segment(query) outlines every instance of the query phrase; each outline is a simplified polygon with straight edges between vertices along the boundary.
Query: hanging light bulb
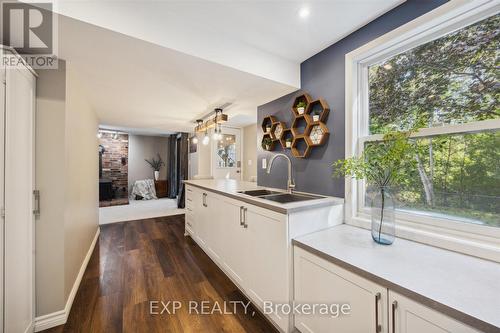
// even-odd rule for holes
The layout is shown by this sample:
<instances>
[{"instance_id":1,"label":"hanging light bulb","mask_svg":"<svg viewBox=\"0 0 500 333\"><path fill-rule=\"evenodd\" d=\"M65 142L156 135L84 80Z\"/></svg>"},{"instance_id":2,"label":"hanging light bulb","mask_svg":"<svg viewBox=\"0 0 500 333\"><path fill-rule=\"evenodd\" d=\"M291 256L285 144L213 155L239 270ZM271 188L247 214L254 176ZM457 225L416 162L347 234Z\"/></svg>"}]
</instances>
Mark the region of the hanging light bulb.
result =
<instances>
[{"instance_id":1,"label":"hanging light bulb","mask_svg":"<svg viewBox=\"0 0 500 333\"><path fill-rule=\"evenodd\" d=\"M208 134L208 133L206 130L205 133L204 137L202 141L203 145L208 145L208 144L210 140Z\"/></svg>"},{"instance_id":2,"label":"hanging light bulb","mask_svg":"<svg viewBox=\"0 0 500 333\"><path fill-rule=\"evenodd\" d=\"M192 143L194 144L198 144L198 138L196 134L192 139Z\"/></svg>"},{"instance_id":3,"label":"hanging light bulb","mask_svg":"<svg viewBox=\"0 0 500 333\"><path fill-rule=\"evenodd\" d=\"M214 130L213 135L212 133L212 138L214 141L218 141L219 139L219 135L217 130L217 126Z\"/></svg>"}]
</instances>

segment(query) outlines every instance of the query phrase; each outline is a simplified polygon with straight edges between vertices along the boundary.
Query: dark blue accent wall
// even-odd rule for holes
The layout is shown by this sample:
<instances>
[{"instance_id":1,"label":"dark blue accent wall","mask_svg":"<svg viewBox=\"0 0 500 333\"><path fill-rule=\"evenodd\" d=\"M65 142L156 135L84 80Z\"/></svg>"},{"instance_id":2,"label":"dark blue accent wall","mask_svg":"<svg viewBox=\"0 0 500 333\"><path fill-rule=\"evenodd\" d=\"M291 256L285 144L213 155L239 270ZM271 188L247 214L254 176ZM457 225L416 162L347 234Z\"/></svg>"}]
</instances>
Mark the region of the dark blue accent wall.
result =
<instances>
[{"instance_id":1,"label":"dark blue accent wall","mask_svg":"<svg viewBox=\"0 0 500 333\"><path fill-rule=\"evenodd\" d=\"M376 38L426 13L447 2L446 0L409 0L336 43L308 59L301 64L301 89L309 93L313 99L324 98L328 103L331 109L327 124L330 134L327 144L321 147L315 147L307 159L291 158L294 166L297 190L301 191L344 197L344 180L332 178L332 162L338 159L344 158L345 142L345 55ZM290 150L283 151L278 147L274 152L265 152L259 145L258 150L258 185L281 188L286 188L286 162L282 159L276 161L270 176L261 168L263 157L269 158L273 153L283 152L290 155ZM262 137L262 130L260 126L263 118L268 115L275 115L290 128L292 119L291 108L294 98L301 92L298 91L258 107L258 127L259 143Z\"/></svg>"}]
</instances>

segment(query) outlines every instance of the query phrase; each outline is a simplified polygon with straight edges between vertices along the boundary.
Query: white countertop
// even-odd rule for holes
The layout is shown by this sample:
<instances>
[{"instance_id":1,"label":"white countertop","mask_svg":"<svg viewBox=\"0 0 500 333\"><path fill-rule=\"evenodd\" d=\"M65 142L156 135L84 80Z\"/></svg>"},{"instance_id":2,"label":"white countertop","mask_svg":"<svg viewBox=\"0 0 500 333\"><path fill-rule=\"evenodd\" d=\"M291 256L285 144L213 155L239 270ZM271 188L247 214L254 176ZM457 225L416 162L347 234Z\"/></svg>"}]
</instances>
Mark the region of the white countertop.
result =
<instances>
[{"instance_id":1,"label":"white countertop","mask_svg":"<svg viewBox=\"0 0 500 333\"><path fill-rule=\"evenodd\" d=\"M364 277L426 305L480 330L487 332L500 332L500 264L477 258L398 238L391 246L378 245L372 240L370 231L345 224L304 236L294 240L294 244Z\"/></svg>"},{"instance_id":2,"label":"white countertop","mask_svg":"<svg viewBox=\"0 0 500 333\"><path fill-rule=\"evenodd\" d=\"M258 189L266 189L285 193L285 190L259 186L254 182L240 181L229 179L208 179L206 180L185 180L184 183L223 195L268 209L284 214L316 208L324 206L339 205L344 204L344 199L342 198L327 196L323 196L319 199L308 200L299 202L287 203L284 204L247 195L237 192ZM304 192L296 191L294 193L300 194ZM313 195L318 195L313 193L309 193Z\"/></svg>"}]
</instances>

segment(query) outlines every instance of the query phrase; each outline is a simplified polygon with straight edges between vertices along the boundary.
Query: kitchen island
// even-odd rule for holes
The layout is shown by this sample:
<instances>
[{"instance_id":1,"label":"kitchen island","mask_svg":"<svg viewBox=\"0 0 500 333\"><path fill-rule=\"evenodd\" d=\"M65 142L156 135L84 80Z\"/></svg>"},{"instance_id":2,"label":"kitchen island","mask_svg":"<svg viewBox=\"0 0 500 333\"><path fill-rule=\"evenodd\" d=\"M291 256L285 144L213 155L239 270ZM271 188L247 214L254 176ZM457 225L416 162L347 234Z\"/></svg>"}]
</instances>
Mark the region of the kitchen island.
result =
<instances>
[{"instance_id":1,"label":"kitchen island","mask_svg":"<svg viewBox=\"0 0 500 333\"><path fill-rule=\"evenodd\" d=\"M292 239L307 234L343 223L343 199L325 196L317 196L306 198L307 194L296 192L299 196L304 194L304 201L281 203L267 199L263 196L252 196L241 192L258 190L267 191L278 195L286 193L282 190L263 187L251 182L228 180L186 180L186 232L211 258L253 303L256 307L260 309L281 332L289 332L293 331L293 317L283 312L268 313L265 305L290 304L293 298L293 254Z\"/></svg>"}]
</instances>

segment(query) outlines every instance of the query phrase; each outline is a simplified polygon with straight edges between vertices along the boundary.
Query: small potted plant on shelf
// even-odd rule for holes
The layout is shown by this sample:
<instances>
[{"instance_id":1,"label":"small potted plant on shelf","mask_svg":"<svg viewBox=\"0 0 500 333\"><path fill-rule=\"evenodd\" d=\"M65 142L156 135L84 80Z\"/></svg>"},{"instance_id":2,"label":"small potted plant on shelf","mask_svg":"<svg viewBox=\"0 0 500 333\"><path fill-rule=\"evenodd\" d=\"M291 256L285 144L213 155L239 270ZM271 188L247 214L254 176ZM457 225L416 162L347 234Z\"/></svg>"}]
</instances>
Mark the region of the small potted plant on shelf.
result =
<instances>
[{"instance_id":1,"label":"small potted plant on shelf","mask_svg":"<svg viewBox=\"0 0 500 333\"><path fill-rule=\"evenodd\" d=\"M155 159L154 157L150 160L145 159L146 162L150 165L154 172L154 178L155 180L159 180L159 174L161 167L165 165L160 156L158 152L157 155L158 159Z\"/></svg>"},{"instance_id":2,"label":"small potted plant on shelf","mask_svg":"<svg viewBox=\"0 0 500 333\"><path fill-rule=\"evenodd\" d=\"M272 128L271 124L267 123L269 124L266 124L266 133L270 133L271 132L271 128Z\"/></svg>"},{"instance_id":3,"label":"small potted plant on shelf","mask_svg":"<svg viewBox=\"0 0 500 333\"><path fill-rule=\"evenodd\" d=\"M271 150L272 140L272 139L268 137L264 137L262 141L262 145L263 149L267 150L267 151Z\"/></svg>"},{"instance_id":4,"label":"small potted plant on shelf","mask_svg":"<svg viewBox=\"0 0 500 333\"><path fill-rule=\"evenodd\" d=\"M311 111L313 121L315 122L319 121L320 117L320 115L321 111L317 109L313 109L312 112Z\"/></svg>"},{"instance_id":5,"label":"small potted plant on shelf","mask_svg":"<svg viewBox=\"0 0 500 333\"><path fill-rule=\"evenodd\" d=\"M296 108L299 115L300 113L300 115L304 114L306 105L307 104L303 101L299 101L297 104Z\"/></svg>"},{"instance_id":6,"label":"small potted plant on shelf","mask_svg":"<svg viewBox=\"0 0 500 333\"><path fill-rule=\"evenodd\" d=\"M287 139L286 137L285 144L286 144L286 148L291 148L292 143L292 139L293 138L289 137Z\"/></svg>"},{"instance_id":7,"label":"small potted plant on shelf","mask_svg":"<svg viewBox=\"0 0 500 333\"><path fill-rule=\"evenodd\" d=\"M378 142L373 142L366 145L364 151L361 155L333 162L334 176L348 176L360 180L365 180L367 184L367 190L371 190L374 195L371 199L371 232L373 240L379 244L388 245L392 244L395 238L395 201L391 193L392 187L399 184L405 180L405 170L409 170L415 163L415 157L418 153L417 144L410 139L411 132L406 132L394 131L384 135L382 140Z\"/></svg>"}]
</instances>

